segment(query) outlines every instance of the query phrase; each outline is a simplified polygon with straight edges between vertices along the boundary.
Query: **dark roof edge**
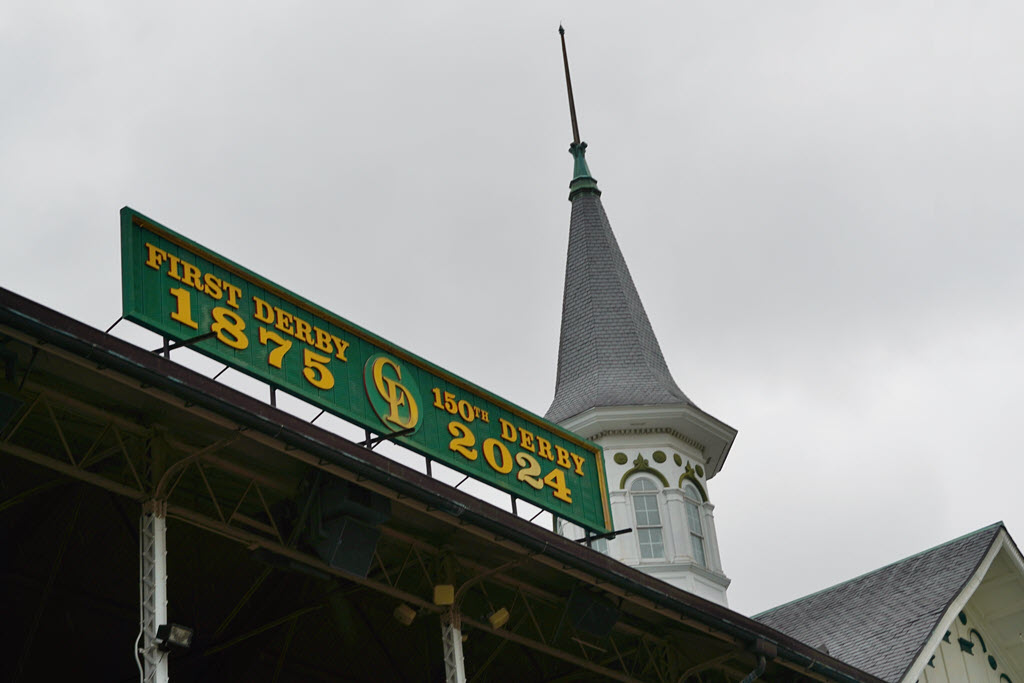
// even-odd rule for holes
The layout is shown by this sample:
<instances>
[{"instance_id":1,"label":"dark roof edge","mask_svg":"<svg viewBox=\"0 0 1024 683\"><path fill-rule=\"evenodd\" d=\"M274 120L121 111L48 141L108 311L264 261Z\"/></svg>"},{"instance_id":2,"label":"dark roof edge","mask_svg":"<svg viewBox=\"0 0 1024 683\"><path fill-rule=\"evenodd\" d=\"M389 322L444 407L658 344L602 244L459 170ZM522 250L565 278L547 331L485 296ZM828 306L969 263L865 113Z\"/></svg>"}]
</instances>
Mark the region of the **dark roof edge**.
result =
<instances>
[{"instance_id":1,"label":"dark roof edge","mask_svg":"<svg viewBox=\"0 0 1024 683\"><path fill-rule=\"evenodd\" d=\"M1005 532L1005 526L1002 520L967 533L890 563L802 596L797 597L784 603L772 607L752 616L755 621L770 613L793 604L836 589L846 584L854 582L882 571L894 566L932 552L954 543L997 527L1002 527Z\"/></svg>"},{"instance_id":2,"label":"dark roof edge","mask_svg":"<svg viewBox=\"0 0 1024 683\"><path fill-rule=\"evenodd\" d=\"M10 325L38 339L178 397L331 462L368 479L502 537L509 538L534 553L548 557L617 587L622 591L647 599L750 645L762 638L777 645L780 657L806 670L849 682L878 683L882 680L836 659L748 617L671 586L482 501L241 392L214 381L190 369L107 334L0 287L0 324Z\"/></svg>"}]
</instances>

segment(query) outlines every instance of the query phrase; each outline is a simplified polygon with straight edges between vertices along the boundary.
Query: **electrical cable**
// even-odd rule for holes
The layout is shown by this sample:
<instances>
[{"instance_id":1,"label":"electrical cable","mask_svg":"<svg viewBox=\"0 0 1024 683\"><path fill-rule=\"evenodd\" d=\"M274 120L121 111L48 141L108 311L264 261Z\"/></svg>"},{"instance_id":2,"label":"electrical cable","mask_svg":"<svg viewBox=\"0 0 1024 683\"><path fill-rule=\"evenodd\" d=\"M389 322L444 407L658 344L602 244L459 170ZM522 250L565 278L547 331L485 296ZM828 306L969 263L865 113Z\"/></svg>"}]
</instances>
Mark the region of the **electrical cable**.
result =
<instances>
[{"instance_id":1,"label":"electrical cable","mask_svg":"<svg viewBox=\"0 0 1024 683\"><path fill-rule=\"evenodd\" d=\"M144 673L143 668L141 662L139 658L139 643L141 639L144 631L140 629L139 633L134 644L134 656L140 675L140 683L144 680Z\"/></svg>"}]
</instances>

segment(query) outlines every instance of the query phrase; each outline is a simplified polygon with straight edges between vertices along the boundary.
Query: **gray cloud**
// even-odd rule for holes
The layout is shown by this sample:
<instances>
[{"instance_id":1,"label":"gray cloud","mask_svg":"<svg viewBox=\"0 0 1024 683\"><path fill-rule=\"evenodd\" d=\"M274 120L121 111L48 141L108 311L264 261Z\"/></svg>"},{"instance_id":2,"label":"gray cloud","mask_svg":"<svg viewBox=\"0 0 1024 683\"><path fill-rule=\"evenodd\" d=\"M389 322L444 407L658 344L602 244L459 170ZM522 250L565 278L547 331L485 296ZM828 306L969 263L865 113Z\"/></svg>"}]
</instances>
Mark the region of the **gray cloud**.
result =
<instances>
[{"instance_id":1,"label":"gray cloud","mask_svg":"<svg viewBox=\"0 0 1024 683\"><path fill-rule=\"evenodd\" d=\"M543 412L552 396L567 228L570 132L555 27L565 21L583 136L614 228L677 381L697 403L741 431L726 468L711 486L733 607L751 613L1003 518L1012 532L1024 523L1012 484L1022 474L1014 449L1021 398L1021 181L1023 177L1021 8L1011 3L821 5L805 2L648 5L526 3L504 10L451 1L443 4L298 4L46 6L19 2L0 10L0 220L6 239L0 254L2 285L103 329L120 314L117 210L125 203L293 290L534 411Z\"/></svg>"}]
</instances>

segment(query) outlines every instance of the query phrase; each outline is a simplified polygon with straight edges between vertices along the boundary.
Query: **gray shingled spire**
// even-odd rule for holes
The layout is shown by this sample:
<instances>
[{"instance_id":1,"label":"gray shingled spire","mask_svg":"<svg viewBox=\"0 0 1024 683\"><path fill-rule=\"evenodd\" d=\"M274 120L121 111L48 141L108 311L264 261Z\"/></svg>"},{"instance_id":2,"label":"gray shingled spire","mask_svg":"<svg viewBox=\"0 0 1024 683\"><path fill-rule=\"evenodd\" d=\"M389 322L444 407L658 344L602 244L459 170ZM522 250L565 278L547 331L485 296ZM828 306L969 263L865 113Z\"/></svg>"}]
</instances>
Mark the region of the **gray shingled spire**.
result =
<instances>
[{"instance_id":1,"label":"gray shingled spire","mask_svg":"<svg viewBox=\"0 0 1024 683\"><path fill-rule=\"evenodd\" d=\"M693 405L673 380L602 205L596 181L591 177L584 157L586 144L574 145L569 149L575 160L574 177L570 187L572 206L555 396L546 416L550 421L561 422L594 407L675 404Z\"/></svg>"}]
</instances>

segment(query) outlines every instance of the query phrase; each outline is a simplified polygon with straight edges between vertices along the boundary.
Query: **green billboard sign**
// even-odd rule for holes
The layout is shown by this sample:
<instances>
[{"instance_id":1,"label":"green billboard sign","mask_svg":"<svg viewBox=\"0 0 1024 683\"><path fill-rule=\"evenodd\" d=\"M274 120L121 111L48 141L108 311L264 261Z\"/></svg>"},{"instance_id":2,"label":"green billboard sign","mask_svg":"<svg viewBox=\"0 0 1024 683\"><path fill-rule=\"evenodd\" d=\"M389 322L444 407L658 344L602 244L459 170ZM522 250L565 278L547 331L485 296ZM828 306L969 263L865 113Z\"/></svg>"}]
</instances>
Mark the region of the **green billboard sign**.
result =
<instances>
[{"instance_id":1,"label":"green billboard sign","mask_svg":"<svg viewBox=\"0 0 1024 683\"><path fill-rule=\"evenodd\" d=\"M127 207L121 210L123 301L123 317L180 342L209 335L191 345L195 350L379 434L399 433L394 441L593 531L612 530L601 448L446 371L222 257Z\"/></svg>"}]
</instances>

